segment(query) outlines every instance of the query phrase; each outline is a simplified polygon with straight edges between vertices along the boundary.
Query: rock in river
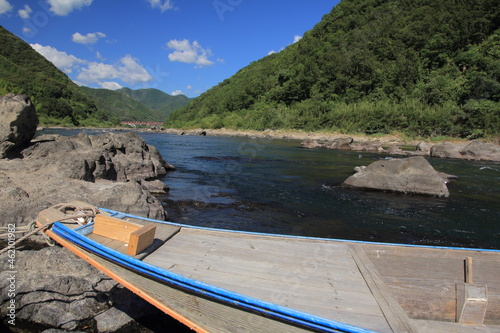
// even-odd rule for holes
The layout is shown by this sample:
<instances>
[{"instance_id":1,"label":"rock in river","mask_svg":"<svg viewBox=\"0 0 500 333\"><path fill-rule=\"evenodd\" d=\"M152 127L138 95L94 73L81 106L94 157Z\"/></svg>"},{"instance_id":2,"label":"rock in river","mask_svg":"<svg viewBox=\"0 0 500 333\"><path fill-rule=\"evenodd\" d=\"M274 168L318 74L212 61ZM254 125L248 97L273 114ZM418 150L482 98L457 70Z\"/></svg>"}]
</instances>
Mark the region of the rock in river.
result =
<instances>
[{"instance_id":1,"label":"rock in river","mask_svg":"<svg viewBox=\"0 0 500 333\"><path fill-rule=\"evenodd\" d=\"M408 158L383 160L376 161L365 168L359 168L358 172L346 179L344 185L361 188L378 190L391 191L408 194L433 195L431 196L446 197L450 195L446 184L449 177L446 175L444 176L436 171L424 157L418 156Z\"/></svg>"}]
</instances>

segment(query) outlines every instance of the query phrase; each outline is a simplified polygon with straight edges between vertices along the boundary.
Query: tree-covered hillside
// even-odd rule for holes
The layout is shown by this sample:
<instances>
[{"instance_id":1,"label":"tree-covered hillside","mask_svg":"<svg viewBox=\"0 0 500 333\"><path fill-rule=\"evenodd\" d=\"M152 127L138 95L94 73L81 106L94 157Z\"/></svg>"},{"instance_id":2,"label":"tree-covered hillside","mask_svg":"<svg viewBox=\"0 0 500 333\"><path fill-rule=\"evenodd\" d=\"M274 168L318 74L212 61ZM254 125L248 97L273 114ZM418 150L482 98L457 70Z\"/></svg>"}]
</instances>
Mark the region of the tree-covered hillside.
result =
<instances>
[{"instance_id":1,"label":"tree-covered hillside","mask_svg":"<svg viewBox=\"0 0 500 333\"><path fill-rule=\"evenodd\" d=\"M500 1L490 0L343 0L297 43L291 45L279 53L270 55L244 68L170 116L167 125L175 127L241 128L252 129L280 128L368 133L387 133L398 131L409 135L424 136L450 135L470 138L500 134Z\"/></svg>"},{"instance_id":2,"label":"tree-covered hillside","mask_svg":"<svg viewBox=\"0 0 500 333\"><path fill-rule=\"evenodd\" d=\"M0 26L0 96L9 93L24 94L29 95L36 108L41 124L46 125L58 124L63 125L88 125L98 123L104 123L108 120L106 115L98 112L94 103L85 93L62 72L25 42Z\"/></svg>"},{"instance_id":3,"label":"tree-covered hillside","mask_svg":"<svg viewBox=\"0 0 500 333\"><path fill-rule=\"evenodd\" d=\"M172 96L156 89L145 89L133 90L129 88L122 88L116 91L105 89L101 89L82 87L80 88L93 99L99 111L104 113L113 118L116 122L123 121L151 121L160 122L165 120L171 112L187 104L190 99L184 95L180 96Z\"/></svg>"},{"instance_id":4,"label":"tree-covered hillside","mask_svg":"<svg viewBox=\"0 0 500 333\"><path fill-rule=\"evenodd\" d=\"M141 103L151 109L159 111L161 118L159 121L164 121L166 117L170 115L174 111L188 104L191 99L184 95L177 95L173 96L166 93L157 89L150 88L148 89L143 89L133 90L129 88L123 88L118 90L119 91L127 94L135 100Z\"/></svg>"}]
</instances>

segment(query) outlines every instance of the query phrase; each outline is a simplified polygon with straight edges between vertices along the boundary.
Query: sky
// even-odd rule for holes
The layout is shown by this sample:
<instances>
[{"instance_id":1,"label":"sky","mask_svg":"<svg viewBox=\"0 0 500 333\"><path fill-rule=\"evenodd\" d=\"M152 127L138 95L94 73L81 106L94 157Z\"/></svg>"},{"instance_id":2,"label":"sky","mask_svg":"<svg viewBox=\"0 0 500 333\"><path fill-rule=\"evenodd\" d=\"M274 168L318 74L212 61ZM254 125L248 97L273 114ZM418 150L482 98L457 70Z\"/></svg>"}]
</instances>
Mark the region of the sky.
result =
<instances>
[{"instance_id":1,"label":"sky","mask_svg":"<svg viewBox=\"0 0 500 333\"><path fill-rule=\"evenodd\" d=\"M155 88L172 95L183 94L191 98L196 97L234 74L252 62L275 52L279 52L300 39L306 31L310 30L341 0L125 0L0 0L0 25L24 40L64 72L77 84L97 88L116 89L127 87L134 89Z\"/></svg>"}]
</instances>

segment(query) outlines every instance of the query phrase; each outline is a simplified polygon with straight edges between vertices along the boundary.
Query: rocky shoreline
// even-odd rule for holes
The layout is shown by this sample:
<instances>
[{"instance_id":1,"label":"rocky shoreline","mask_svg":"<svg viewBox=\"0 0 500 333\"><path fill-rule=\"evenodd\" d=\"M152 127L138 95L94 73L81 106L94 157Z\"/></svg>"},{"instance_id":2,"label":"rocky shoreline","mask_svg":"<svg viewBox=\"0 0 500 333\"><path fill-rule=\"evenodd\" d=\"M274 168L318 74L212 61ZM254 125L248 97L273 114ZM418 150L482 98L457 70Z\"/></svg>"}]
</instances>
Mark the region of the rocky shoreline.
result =
<instances>
[{"instance_id":1,"label":"rocky shoreline","mask_svg":"<svg viewBox=\"0 0 500 333\"><path fill-rule=\"evenodd\" d=\"M73 137L47 135L34 138L38 123L35 110L27 96L10 95L0 98L0 225L2 233L20 230L34 220L39 211L59 203L74 200L84 201L92 205L114 209L156 219L166 219L167 213L152 193L164 193L169 190L159 179L175 168L166 162L154 147L149 145L137 134L129 132L104 134L92 136L82 133ZM23 242L17 245L15 250L0 254L0 310L2 331L22 332L43 331L55 332L59 331L114 332L129 329L135 331L152 332L147 326L140 325L141 319L154 314L157 323L174 321L62 247L41 245L44 240L40 235L31 239L31 243ZM2 249L7 245L4 240Z\"/></svg>"},{"instance_id":2,"label":"rocky shoreline","mask_svg":"<svg viewBox=\"0 0 500 333\"><path fill-rule=\"evenodd\" d=\"M487 140L444 139L436 142L426 141L419 139L406 139L397 135L386 135L374 137L363 135L349 135L332 132L310 132L286 130L266 130L262 131L250 130L212 129L204 129L200 128L188 130L158 127L150 128L136 128L126 129L122 128L96 129L106 131L125 131L163 133L178 135L211 136L225 136L244 137L254 139L286 139L300 141L300 146L306 148L323 148L337 150L368 151L384 153L397 156L423 156L500 162L500 138L494 138Z\"/></svg>"}]
</instances>

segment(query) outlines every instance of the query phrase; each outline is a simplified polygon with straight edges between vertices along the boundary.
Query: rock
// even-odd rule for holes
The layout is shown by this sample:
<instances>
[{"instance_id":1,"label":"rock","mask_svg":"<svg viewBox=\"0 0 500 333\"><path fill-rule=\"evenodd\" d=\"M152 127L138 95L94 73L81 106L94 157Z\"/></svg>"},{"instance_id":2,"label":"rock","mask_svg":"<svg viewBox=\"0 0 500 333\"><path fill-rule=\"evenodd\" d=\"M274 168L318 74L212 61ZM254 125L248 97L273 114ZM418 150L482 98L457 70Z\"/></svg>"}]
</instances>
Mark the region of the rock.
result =
<instances>
[{"instance_id":1,"label":"rock","mask_svg":"<svg viewBox=\"0 0 500 333\"><path fill-rule=\"evenodd\" d=\"M16 271L15 275L16 285L16 321L24 321L67 330L77 329L82 321L88 320L109 307L104 294L116 286L115 282L64 248L56 247L50 247L37 251L16 251ZM2 304L10 300L8 293L8 277L13 274L9 268L6 254L2 254L0 262L2 269L0 273L0 298ZM2 306L0 310L0 314L4 317L6 313L6 307Z\"/></svg>"},{"instance_id":2,"label":"rock","mask_svg":"<svg viewBox=\"0 0 500 333\"><path fill-rule=\"evenodd\" d=\"M34 327L54 327L42 332L65 332L94 327L100 332L147 332L136 320L152 315L158 317L163 316L159 310L106 276L92 266L75 256L67 249L57 246L47 247L37 251L30 250L22 251L16 251L16 270L15 274L16 282L16 323L29 324ZM11 274L5 254L1 254L0 259L0 289L0 305L11 301L8 292L8 279ZM8 308L3 305L0 309L0 315L4 317Z\"/></svg>"},{"instance_id":3,"label":"rock","mask_svg":"<svg viewBox=\"0 0 500 333\"><path fill-rule=\"evenodd\" d=\"M99 180L92 182L67 178L43 169L29 172L25 172L28 168L21 159L7 164L0 165L0 169L7 167L12 168L7 172L0 172L0 226L4 226L10 223L15 223L19 226L25 225L34 220L39 211L58 203L79 200L100 207L108 208L156 219L165 220L167 215L159 201L136 181L126 182L117 182L105 180ZM23 172L15 172L15 170L23 170Z\"/></svg>"},{"instance_id":4,"label":"rock","mask_svg":"<svg viewBox=\"0 0 500 333\"><path fill-rule=\"evenodd\" d=\"M60 136L54 140L38 141L32 146L22 152L23 157L32 161L36 169L44 168L69 178L94 182L97 179L105 179L123 182L145 179L153 179L164 176L173 167L166 163L155 148L146 144L144 140L133 132L118 133L108 133L94 136L90 136L84 133L72 137Z\"/></svg>"},{"instance_id":5,"label":"rock","mask_svg":"<svg viewBox=\"0 0 500 333\"><path fill-rule=\"evenodd\" d=\"M349 137L346 137L342 138L337 138L332 141L327 143L323 146L328 149L341 150L351 150L351 144L353 143L353 139Z\"/></svg>"},{"instance_id":6,"label":"rock","mask_svg":"<svg viewBox=\"0 0 500 333\"><path fill-rule=\"evenodd\" d=\"M353 142L353 138L351 137L344 137L342 138L338 138L333 141L337 143L337 149L342 150L351 150L351 145Z\"/></svg>"},{"instance_id":7,"label":"rock","mask_svg":"<svg viewBox=\"0 0 500 333\"><path fill-rule=\"evenodd\" d=\"M406 155L406 153L401 149L395 145L394 145L390 147L385 151L388 153L392 155Z\"/></svg>"},{"instance_id":8,"label":"rock","mask_svg":"<svg viewBox=\"0 0 500 333\"><path fill-rule=\"evenodd\" d=\"M153 194L158 195L164 194L168 192L169 192L170 188L163 182L159 180L148 181L144 180L142 181L141 182L141 186L148 191Z\"/></svg>"},{"instance_id":9,"label":"rock","mask_svg":"<svg viewBox=\"0 0 500 333\"><path fill-rule=\"evenodd\" d=\"M28 148L20 152L24 158L20 159L0 160L0 226L15 223L19 226L27 224L35 219L38 212L57 203L78 200L100 207L104 207L156 219L165 220L167 215L159 201L141 183L147 180L152 181L161 177L172 167L166 163L155 148L146 144L140 137L132 133L108 134L95 137L82 134L72 137L59 136L36 141ZM160 187L159 183L155 182L155 187L159 191Z\"/></svg>"},{"instance_id":10,"label":"rock","mask_svg":"<svg viewBox=\"0 0 500 333\"><path fill-rule=\"evenodd\" d=\"M430 151L430 156L432 157L449 158L456 158L460 159L463 157L460 153L459 148L458 146L451 143L445 142L444 142L433 146Z\"/></svg>"},{"instance_id":11,"label":"rock","mask_svg":"<svg viewBox=\"0 0 500 333\"><path fill-rule=\"evenodd\" d=\"M81 200L95 205L99 207L104 207L140 216L144 216L155 219L162 220L166 220L167 214L161 204L150 192L146 190L137 182L116 183L110 182L105 183L101 182L97 184L100 191L94 191L90 192L85 196L80 197L87 200Z\"/></svg>"},{"instance_id":12,"label":"rock","mask_svg":"<svg viewBox=\"0 0 500 333\"><path fill-rule=\"evenodd\" d=\"M480 141L473 141L461 150L460 149L460 153L464 159L474 160L495 161L500 161L500 146L493 144Z\"/></svg>"},{"instance_id":13,"label":"rock","mask_svg":"<svg viewBox=\"0 0 500 333\"><path fill-rule=\"evenodd\" d=\"M83 331L70 331L61 329L57 329L51 328L52 329L48 329L41 332L44 333L69 333L67 332L76 333L86 333Z\"/></svg>"},{"instance_id":14,"label":"rock","mask_svg":"<svg viewBox=\"0 0 500 333\"><path fill-rule=\"evenodd\" d=\"M368 141L352 143L350 146L352 151L366 151L381 152L384 150L381 145L381 141L375 140L377 141Z\"/></svg>"},{"instance_id":15,"label":"rock","mask_svg":"<svg viewBox=\"0 0 500 333\"><path fill-rule=\"evenodd\" d=\"M424 157L417 156L408 158L398 159L382 160L374 162L364 169L358 169L358 172L346 179L344 185L360 188L391 191L407 194L419 194L436 196L441 197L449 197L449 192L445 181Z\"/></svg>"},{"instance_id":16,"label":"rock","mask_svg":"<svg viewBox=\"0 0 500 333\"><path fill-rule=\"evenodd\" d=\"M116 332L125 327L134 324L134 319L124 312L116 308L110 308L110 309L96 316L94 319L96 321L97 331L100 332Z\"/></svg>"},{"instance_id":17,"label":"rock","mask_svg":"<svg viewBox=\"0 0 500 333\"><path fill-rule=\"evenodd\" d=\"M366 170L366 166L356 166L354 169L355 172L360 172L364 170L365 168Z\"/></svg>"},{"instance_id":18,"label":"rock","mask_svg":"<svg viewBox=\"0 0 500 333\"><path fill-rule=\"evenodd\" d=\"M430 155L431 147L427 143L422 141L418 144L417 144L416 148L416 152L421 154L424 155L428 156Z\"/></svg>"},{"instance_id":19,"label":"rock","mask_svg":"<svg viewBox=\"0 0 500 333\"><path fill-rule=\"evenodd\" d=\"M315 148L322 147L322 143L321 145L317 140L307 139L301 142L301 147L311 149Z\"/></svg>"},{"instance_id":20,"label":"rock","mask_svg":"<svg viewBox=\"0 0 500 333\"><path fill-rule=\"evenodd\" d=\"M9 152L17 148L21 148L27 145L35 135L38 124L38 120L35 109L27 95L20 95L8 94L0 99L0 158L5 158Z\"/></svg>"}]
</instances>

